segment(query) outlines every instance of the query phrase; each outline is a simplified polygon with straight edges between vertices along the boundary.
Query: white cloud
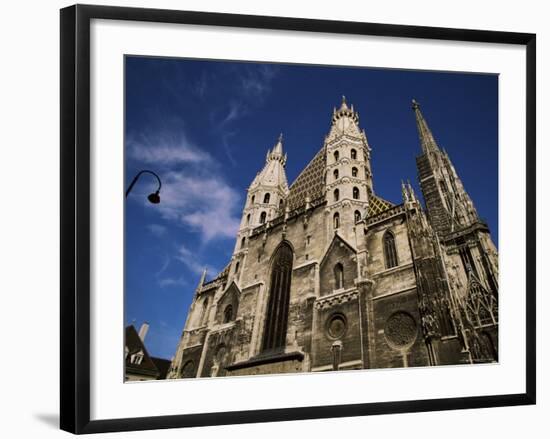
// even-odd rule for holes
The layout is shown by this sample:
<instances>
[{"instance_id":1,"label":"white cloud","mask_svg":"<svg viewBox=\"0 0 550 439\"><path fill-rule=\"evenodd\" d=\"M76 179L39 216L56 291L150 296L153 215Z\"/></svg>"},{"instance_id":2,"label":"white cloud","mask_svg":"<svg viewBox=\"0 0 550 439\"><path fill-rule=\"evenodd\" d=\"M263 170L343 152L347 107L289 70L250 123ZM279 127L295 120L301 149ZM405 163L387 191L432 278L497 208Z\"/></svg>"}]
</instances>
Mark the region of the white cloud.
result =
<instances>
[{"instance_id":1,"label":"white cloud","mask_svg":"<svg viewBox=\"0 0 550 439\"><path fill-rule=\"evenodd\" d=\"M182 276L181 276L177 278L164 278L159 280L158 282L160 287L165 288L163 287L178 286L189 286L189 284L186 279Z\"/></svg>"},{"instance_id":2,"label":"white cloud","mask_svg":"<svg viewBox=\"0 0 550 439\"><path fill-rule=\"evenodd\" d=\"M159 237L164 236L167 230L168 229L164 226L159 224L150 224L146 226L147 228L154 236Z\"/></svg>"},{"instance_id":3,"label":"white cloud","mask_svg":"<svg viewBox=\"0 0 550 439\"><path fill-rule=\"evenodd\" d=\"M234 238L238 229L240 220L238 214L241 202L240 194L215 173L210 173L195 175L182 171L172 171L162 175L163 184L161 194L161 203L156 207L165 219L178 221L194 230L199 231L204 241L207 242L215 238Z\"/></svg>"},{"instance_id":4,"label":"white cloud","mask_svg":"<svg viewBox=\"0 0 550 439\"><path fill-rule=\"evenodd\" d=\"M175 257L184 264L191 271L196 274L202 274L204 269L206 268L207 272L210 273L216 274L220 271L218 269L208 264L205 264L199 261L196 253L190 250L184 245L180 245L178 249L178 255Z\"/></svg>"},{"instance_id":5,"label":"white cloud","mask_svg":"<svg viewBox=\"0 0 550 439\"><path fill-rule=\"evenodd\" d=\"M177 135L167 135L151 137L143 135L138 139L130 137L126 140L128 153L130 157L148 164L173 165L184 163L197 164L211 163L213 160L210 154L198 148L188 141L186 137L181 133Z\"/></svg>"},{"instance_id":6,"label":"white cloud","mask_svg":"<svg viewBox=\"0 0 550 439\"><path fill-rule=\"evenodd\" d=\"M189 142L184 134L180 132L177 136L165 134L154 136L128 136L127 145L129 157L146 165L153 165L162 180L162 187L160 193L161 200L160 204L153 206L148 203L145 197L139 197L145 205L153 208L161 214L164 219L179 223L200 234L204 243L216 238L234 238L240 222L241 194L229 185L220 174L221 165L207 152ZM162 236L166 231L164 227L158 224L150 224L147 229L156 236ZM151 182L150 191L156 189L156 182Z\"/></svg>"},{"instance_id":7,"label":"white cloud","mask_svg":"<svg viewBox=\"0 0 550 439\"><path fill-rule=\"evenodd\" d=\"M260 99L265 98L267 94L271 92L271 84L277 73L277 67L270 65L261 65L259 66L250 67L244 70L240 78L241 85L244 92L249 98Z\"/></svg>"},{"instance_id":8,"label":"white cloud","mask_svg":"<svg viewBox=\"0 0 550 439\"><path fill-rule=\"evenodd\" d=\"M224 125L241 117L245 112L244 105L241 103L237 101L231 101L229 104L229 108L227 114L223 120L222 120L221 124Z\"/></svg>"}]
</instances>

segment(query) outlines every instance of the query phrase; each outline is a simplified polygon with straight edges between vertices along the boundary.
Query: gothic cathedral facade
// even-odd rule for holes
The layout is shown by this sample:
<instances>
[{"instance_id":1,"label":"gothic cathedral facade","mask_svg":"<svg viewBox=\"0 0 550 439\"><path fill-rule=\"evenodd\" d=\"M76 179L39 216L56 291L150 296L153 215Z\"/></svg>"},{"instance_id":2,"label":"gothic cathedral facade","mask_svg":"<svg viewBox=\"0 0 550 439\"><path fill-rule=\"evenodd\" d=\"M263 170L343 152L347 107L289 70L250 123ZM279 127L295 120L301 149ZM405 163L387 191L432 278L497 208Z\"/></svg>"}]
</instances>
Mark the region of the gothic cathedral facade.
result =
<instances>
[{"instance_id":1,"label":"gothic cathedral facade","mask_svg":"<svg viewBox=\"0 0 550 439\"><path fill-rule=\"evenodd\" d=\"M498 254L487 225L479 216L448 155L437 143L417 103L412 104L419 134L421 153L416 160L424 207L410 184L401 182L402 200L398 205L383 199L374 190L369 145L365 131L360 129L358 112L343 99L339 109L334 108L329 132L320 150L289 187L285 173L286 156L281 138L267 154L265 164L249 187L232 258L224 270L208 282L204 273L195 292L168 378L181 378L357 369L462 364L498 361Z\"/></svg>"}]
</instances>

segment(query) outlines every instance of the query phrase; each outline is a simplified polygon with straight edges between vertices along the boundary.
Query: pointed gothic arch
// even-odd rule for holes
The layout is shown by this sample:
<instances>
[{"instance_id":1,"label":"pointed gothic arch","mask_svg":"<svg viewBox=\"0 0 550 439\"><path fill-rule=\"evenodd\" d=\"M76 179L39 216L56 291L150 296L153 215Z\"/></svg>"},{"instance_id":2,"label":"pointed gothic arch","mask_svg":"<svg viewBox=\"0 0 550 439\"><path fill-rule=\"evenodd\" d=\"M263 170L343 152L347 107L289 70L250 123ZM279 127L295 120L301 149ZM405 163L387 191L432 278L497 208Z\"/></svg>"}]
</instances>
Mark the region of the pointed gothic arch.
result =
<instances>
[{"instance_id":1,"label":"pointed gothic arch","mask_svg":"<svg viewBox=\"0 0 550 439\"><path fill-rule=\"evenodd\" d=\"M267 215L265 211L262 211L260 215L260 224L264 224L266 221L266 217Z\"/></svg>"},{"instance_id":2,"label":"pointed gothic arch","mask_svg":"<svg viewBox=\"0 0 550 439\"><path fill-rule=\"evenodd\" d=\"M360 194L359 189L360 188L354 187L353 188L353 199L359 199Z\"/></svg>"},{"instance_id":3,"label":"pointed gothic arch","mask_svg":"<svg viewBox=\"0 0 550 439\"><path fill-rule=\"evenodd\" d=\"M223 323L228 323L235 319L234 318L233 308L232 304L228 304L224 309L223 316Z\"/></svg>"},{"instance_id":4,"label":"pointed gothic arch","mask_svg":"<svg viewBox=\"0 0 550 439\"><path fill-rule=\"evenodd\" d=\"M334 158L335 162L338 162L339 158L339 151L335 151L333 155L334 155Z\"/></svg>"},{"instance_id":5,"label":"pointed gothic arch","mask_svg":"<svg viewBox=\"0 0 550 439\"><path fill-rule=\"evenodd\" d=\"M263 203L266 204L268 204L270 201L270 194L269 192L265 194L264 197Z\"/></svg>"},{"instance_id":6,"label":"pointed gothic arch","mask_svg":"<svg viewBox=\"0 0 550 439\"><path fill-rule=\"evenodd\" d=\"M335 230L339 228L340 226L340 217L338 212L336 212L333 216L333 227Z\"/></svg>"},{"instance_id":7,"label":"pointed gothic arch","mask_svg":"<svg viewBox=\"0 0 550 439\"><path fill-rule=\"evenodd\" d=\"M207 313L209 302L208 297L206 297L203 302L199 321L199 325L203 325L206 324L207 318Z\"/></svg>"},{"instance_id":8,"label":"pointed gothic arch","mask_svg":"<svg viewBox=\"0 0 550 439\"><path fill-rule=\"evenodd\" d=\"M339 189L334 189L333 194L334 202L340 201L339 200Z\"/></svg>"},{"instance_id":9,"label":"pointed gothic arch","mask_svg":"<svg viewBox=\"0 0 550 439\"><path fill-rule=\"evenodd\" d=\"M357 151L355 149L351 149L351 154L350 152L351 158L351 159L356 160L357 158Z\"/></svg>"},{"instance_id":10,"label":"pointed gothic arch","mask_svg":"<svg viewBox=\"0 0 550 439\"><path fill-rule=\"evenodd\" d=\"M385 266L388 269L394 267L398 265L398 261L395 243L395 238L392 232L388 230L385 233L383 237L383 243Z\"/></svg>"},{"instance_id":11,"label":"pointed gothic arch","mask_svg":"<svg viewBox=\"0 0 550 439\"><path fill-rule=\"evenodd\" d=\"M339 177L339 171L338 169L334 169L333 173L334 179L335 180L337 180Z\"/></svg>"},{"instance_id":12,"label":"pointed gothic arch","mask_svg":"<svg viewBox=\"0 0 550 439\"><path fill-rule=\"evenodd\" d=\"M293 251L289 243L283 241L276 250L274 254L271 266L270 286L268 303L263 337L262 350L265 351L284 348L286 341L291 281L293 260Z\"/></svg>"},{"instance_id":13,"label":"pointed gothic arch","mask_svg":"<svg viewBox=\"0 0 550 439\"><path fill-rule=\"evenodd\" d=\"M334 289L336 290L344 288L344 270L343 265L339 262L333 267L335 285Z\"/></svg>"}]
</instances>

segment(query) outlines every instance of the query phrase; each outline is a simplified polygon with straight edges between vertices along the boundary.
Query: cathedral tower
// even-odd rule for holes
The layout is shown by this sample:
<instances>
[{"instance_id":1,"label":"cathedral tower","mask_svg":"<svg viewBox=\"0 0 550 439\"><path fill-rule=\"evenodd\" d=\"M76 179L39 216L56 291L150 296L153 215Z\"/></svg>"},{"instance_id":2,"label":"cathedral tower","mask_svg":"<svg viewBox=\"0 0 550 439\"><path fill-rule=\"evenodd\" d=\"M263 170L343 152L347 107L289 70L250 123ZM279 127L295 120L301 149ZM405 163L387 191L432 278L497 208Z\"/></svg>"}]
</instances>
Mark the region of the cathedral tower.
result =
<instances>
[{"instance_id":1,"label":"cathedral tower","mask_svg":"<svg viewBox=\"0 0 550 439\"><path fill-rule=\"evenodd\" d=\"M349 242L353 242L355 225L364 217L368 206L368 202L372 189L372 177L370 161L370 148L364 131L359 129L359 114L354 109L353 105L348 106L344 96L339 109L334 108L331 123L331 128L325 140L326 162L326 175L325 179L328 221L328 236L337 233Z\"/></svg>"},{"instance_id":2,"label":"cathedral tower","mask_svg":"<svg viewBox=\"0 0 550 439\"><path fill-rule=\"evenodd\" d=\"M497 357L498 333L498 252L491 238L488 226L479 216L454 167L447 153L440 149L423 115L417 102L413 99L412 108L415 114L422 154L417 159L418 176L425 203L429 221L437 236L436 241L440 244L441 257L446 267L446 282L449 288L455 319L464 349L468 353L470 362L496 361Z\"/></svg>"},{"instance_id":3,"label":"cathedral tower","mask_svg":"<svg viewBox=\"0 0 550 439\"><path fill-rule=\"evenodd\" d=\"M413 99L412 108L415 114L419 138L423 153L417 159L418 176L426 207L428 218L433 228L450 257L454 258L453 267L461 285L467 284L470 271L482 279L488 289L497 292L498 288L498 281L497 250L491 239L489 229L486 223L480 219L471 199L465 189L447 153L440 149L420 109L420 105Z\"/></svg>"},{"instance_id":4,"label":"cathedral tower","mask_svg":"<svg viewBox=\"0 0 550 439\"><path fill-rule=\"evenodd\" d=\"M238 274L246 252L248 235L253 228L266 223L283 213L284 201L288 193L288 184L285 169L287 157L283 150L283 138L282 133L273 148L267 151L265 164L249 186L234 250L231 274Z\"/></svg>"}]
</instances>

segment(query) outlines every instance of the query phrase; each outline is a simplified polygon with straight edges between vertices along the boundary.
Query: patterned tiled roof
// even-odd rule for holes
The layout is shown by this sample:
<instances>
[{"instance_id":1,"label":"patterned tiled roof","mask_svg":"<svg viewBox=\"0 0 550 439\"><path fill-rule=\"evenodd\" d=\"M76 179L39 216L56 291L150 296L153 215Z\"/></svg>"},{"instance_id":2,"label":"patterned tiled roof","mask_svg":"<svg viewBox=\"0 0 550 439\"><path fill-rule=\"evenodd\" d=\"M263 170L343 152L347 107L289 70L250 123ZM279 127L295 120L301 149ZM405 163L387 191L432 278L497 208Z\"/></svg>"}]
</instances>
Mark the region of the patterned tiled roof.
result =
<instances>
[{"instance_id":1,"label":"patterned tiled roof","mask_svg":"<svg viewBox=\"0 0 550 439\"><path fill-rule=\"evenodd\" d=\"M369 218L377 215L395 206L394 204L375 195L371 194L369 198L369 204L366 217Z\"/></svg>"},{"instance_id":2,"label":"patterned tiled roof","mask_svg":"<svg viewBox=\"0 0 550 439\"><path fill-rule=\"evenodd\" d=\"M299 175L290 187L289 193L286 201L286 205L291 211L305 205L307 195L313 201L325 195L325 183L324 179L326 156L324 146L315 156Z\"/></svg>"}]
</instances>

